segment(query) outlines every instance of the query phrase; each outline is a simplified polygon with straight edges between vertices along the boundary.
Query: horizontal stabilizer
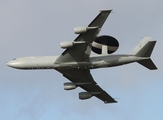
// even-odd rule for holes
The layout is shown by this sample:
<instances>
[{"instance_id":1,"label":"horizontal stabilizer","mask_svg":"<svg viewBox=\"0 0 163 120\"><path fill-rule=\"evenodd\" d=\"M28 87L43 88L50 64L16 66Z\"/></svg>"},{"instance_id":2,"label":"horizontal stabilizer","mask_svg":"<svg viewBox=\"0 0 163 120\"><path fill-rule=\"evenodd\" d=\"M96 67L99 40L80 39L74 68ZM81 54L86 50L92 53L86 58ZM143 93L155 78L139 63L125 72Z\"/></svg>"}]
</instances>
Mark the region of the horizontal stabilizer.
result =
<instances>
[{"instance_id":1,"label":"horizontal stabilizer","mask_svg":"<svg viewBox=\"0 0 163 120\"><path fill-rule=\"evenodd\" d=\"M156 70L157 68L151 59L149 58L150 59L139 61L138 63L151 70Z\"/></svg>"}]
</instances>

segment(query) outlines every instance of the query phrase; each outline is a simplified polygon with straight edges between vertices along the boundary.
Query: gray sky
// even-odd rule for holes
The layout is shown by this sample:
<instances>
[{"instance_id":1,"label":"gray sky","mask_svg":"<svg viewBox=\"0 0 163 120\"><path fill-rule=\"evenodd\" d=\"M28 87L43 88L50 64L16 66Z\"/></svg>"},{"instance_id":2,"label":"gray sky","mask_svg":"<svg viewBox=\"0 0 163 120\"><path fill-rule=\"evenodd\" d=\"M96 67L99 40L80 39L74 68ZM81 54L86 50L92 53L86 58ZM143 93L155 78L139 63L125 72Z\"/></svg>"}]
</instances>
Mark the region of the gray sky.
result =
<instances>
[{"instance_id":1,"label":"gray sky","mask_svg":"<svg viewBox=\"0 0 163 120\"><path fill-rule=\"evenodd\" d=\"M151 119L159 120L163 119L162 110L163 112L163 97L162 93L163 89L163 75L162 77L163 66L162 62L163 58L162 52L163 38L163 1L159 0L143 0L139 1L125 0L84 0L80 1L70 0L69 1L63 0L58 1L52 0L23 0L0 0L0 56L1 54L0 66L0 120L38 120L69 119L76 120L91 119L98 120L102 118L104 120L126 120L130 119L135 120L153 120ZM92 70L91 72L96 82L113 97L118 99L118 104L105 104L94 97L85 101L78 100L78 92L84 91L82 89L78 88L72 91L63 91L63 83L69 81L56 71L52 70L38 70L32 71L18 70L7 67L5 63L17 57L26 56L60 55L63 51L60 47L60 42L65 41L72 41L78 36L73 33L73 28L77 26L87 26L99 12L99 9L113 9L114 13L109 16L101 31L100 35L111 35L118 39L120 46L115 54L128 53L133 49L144 36L148 36L157 41L155 48L152 55L152 59L158 67L158 71L151 71L136 63L120 67Z\"/></svg>"}]
</instances>

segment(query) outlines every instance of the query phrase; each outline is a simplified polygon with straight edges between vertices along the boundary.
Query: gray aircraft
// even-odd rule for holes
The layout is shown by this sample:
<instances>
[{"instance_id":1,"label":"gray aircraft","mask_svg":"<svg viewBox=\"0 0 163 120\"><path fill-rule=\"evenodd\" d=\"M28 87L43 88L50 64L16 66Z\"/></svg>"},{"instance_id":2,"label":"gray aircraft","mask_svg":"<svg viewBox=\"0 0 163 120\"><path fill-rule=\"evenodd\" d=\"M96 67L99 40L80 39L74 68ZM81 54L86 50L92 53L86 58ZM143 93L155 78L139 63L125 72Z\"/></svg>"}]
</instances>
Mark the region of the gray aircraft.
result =
<instances>
[{"instance_id":1,"label":"gray aircraft","mask_svg":"<svg viewBox=\"0 0 163 120\"><path fill-rule=\"evenodd\" d=\"M118 66L131 63L136 62L151 70L154 70L158 68L154 64L150 58L152 52L155 45L156 41L152 41L150 37L144 37L140 43L132 50L130 54L114 55L109 55L118 49L119 44L118 41L114 38L110 36L102 35L104 36L98 36L99 32L102 27L108 16L112 10L101 10L95 19L86 27L78 27L74 28L74 32L80 35L72 42L61 42L61 48L67 49L59 56L42 56L24 57L16 58L6 64L13 68L21 69L25 70L44 69L54 69L61 73L65 77L71 81L71 82L64 83L64 90L70 90L74 89L79 86L85 90L85 92L79 92L79 99L88 99L94 96L98 98L106 103L116 103L117 101L111 97L108 93L98 86L90 73L90 69L102 68ZM101 55L90 55L91 51L92 51Z\"/></svg>"}]
</instances>

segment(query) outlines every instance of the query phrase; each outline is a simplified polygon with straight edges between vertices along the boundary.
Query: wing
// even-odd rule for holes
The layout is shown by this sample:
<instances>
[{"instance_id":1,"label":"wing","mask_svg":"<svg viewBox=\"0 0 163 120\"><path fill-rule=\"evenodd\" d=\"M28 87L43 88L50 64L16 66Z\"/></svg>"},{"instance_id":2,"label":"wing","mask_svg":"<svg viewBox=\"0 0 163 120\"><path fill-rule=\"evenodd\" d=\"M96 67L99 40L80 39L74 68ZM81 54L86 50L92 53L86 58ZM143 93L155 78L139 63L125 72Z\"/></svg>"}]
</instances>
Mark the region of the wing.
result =
<instances>
[{"instance_id":1,"label":"wing","mask_svg":"<svg viewBox=\"0 0 163 120\"><path fill-rule=\"evenodd\" d=\"M88 70L71 69L67 69L69 70L64 70L58 71L62 73L64 77L65 77L74 83L78 86L79 86L85 90L90 93L94 96L98 98L103 101L105 102L103 103L114 103L118 102L116 101L108 94L96 84L96 83L93 79L92 75L90 74L90 70L86 69Z\"/></svg>"},{"instance_id":2,"label":"wing","mask_svg":"<svg viewBox=\"0 0 163 120\"><path fill-rule=\"evenodd\" d=\"M91 50L91 44L96 38L108 16L111 12L113 10L101 10L99 14L97 16L88 26L89 27L95 27L98 29L93 29L89 30L86 32L79 35L74 41L83 41L86 43L82 44L76 45L70 48L67 48L60 56L55 62L56 63L70 62L77 61L75 62L89 61L90 54Z\"/></svg>"},{"instance_id":3,"label":"wing","mask_svg":"<svg viewBox=\"0 0 163 120\"><path fill-rule=\"evenodd\" d=\"M71 62L81 62L86 61L84 62L89 62L90 55L91 49L91 44L96 38L108 16L111 12L113 10L101 10L99 14L97 16L88 26L88 27L92 27L97 29L91 29L86 32L79 35L74 41L77 42L82 42L82 44L74 45L73 47L69 48L66 49L59 57L55 62L55 64L59 64ZM114 99L98 86L91 76L90 71L89 69L56 69L61 73L62 73L64 77L65 77L85 90L103 101L106 103L112 103L116 102Z\"/></svg>"}]
</instances>

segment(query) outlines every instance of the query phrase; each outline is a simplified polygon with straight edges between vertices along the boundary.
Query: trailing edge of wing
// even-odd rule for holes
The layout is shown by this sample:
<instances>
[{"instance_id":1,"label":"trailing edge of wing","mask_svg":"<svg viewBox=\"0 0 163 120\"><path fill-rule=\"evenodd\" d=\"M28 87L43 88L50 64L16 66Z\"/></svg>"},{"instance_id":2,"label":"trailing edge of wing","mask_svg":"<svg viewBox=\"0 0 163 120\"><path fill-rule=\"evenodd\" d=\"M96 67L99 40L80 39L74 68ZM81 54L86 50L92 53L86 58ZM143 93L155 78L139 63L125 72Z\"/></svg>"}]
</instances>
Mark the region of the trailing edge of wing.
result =
<instances>
[{"instance_id":1,"label":"trailing edge of wing","mask_svg":"<svg viewBox=\"0 0 163 120\"><path fill-rule=\"evenodd\" d=\"M82 70L76 69L68 70L64 69L66 70L59 70L59 73L60 71L63 75L65 77L74 83L78 84L77 85L93 95L94 96L98 98L104 102L105 103L114 103L118 102L116 101L107 93L100 87L97 85L92 76L90 73L90 70L86 69L88 70Z\"/></svg>"},{"instance_id":2,"label":"trailing edge of wing","mask_svg":"<svg viewBox=\"0 0 163 120\"><path fill-rule=\"evenodd\" d=\"M111 12L113 10L100 10L100 12L97 16L88 26L89 27L93 27L98 26L100 29L102 27L108 16Z\"/></svg>"},{"instance_id":3,"label":"trailing edge of wing","mask_svg":"<svg viewBox=\"0 0 163 120\"><path fill-rule=\"evenodd\" d=\"M91 51L91 44L96 38L100 31L100 27L101 29L108 16L111 12L113 10L102 10L96 17L88 26L89 27L98 27L98 29L92 29L84 33L79 35L74 41L85 41L85 44L81 44L74 46L70 48L67 48L59 57L55 62L56 63L70 62L74 62L74 61L78 62L85 61L89 61L89 59Z\"/></svg>"}]
</instances>

